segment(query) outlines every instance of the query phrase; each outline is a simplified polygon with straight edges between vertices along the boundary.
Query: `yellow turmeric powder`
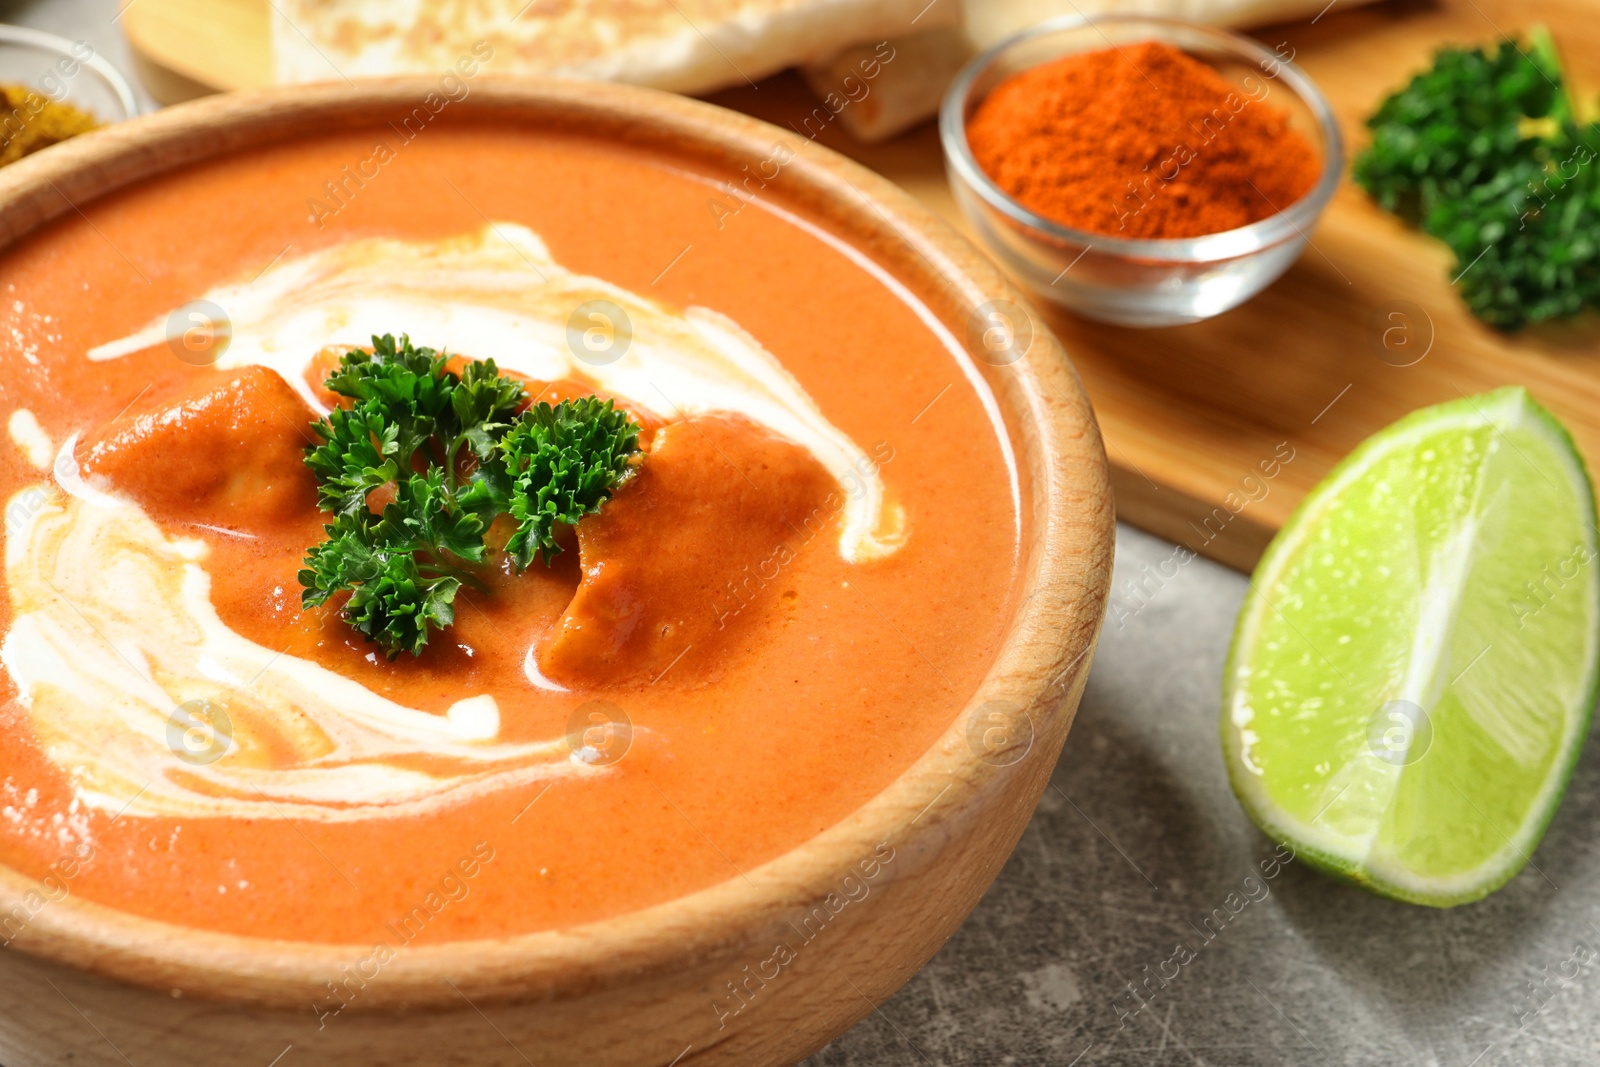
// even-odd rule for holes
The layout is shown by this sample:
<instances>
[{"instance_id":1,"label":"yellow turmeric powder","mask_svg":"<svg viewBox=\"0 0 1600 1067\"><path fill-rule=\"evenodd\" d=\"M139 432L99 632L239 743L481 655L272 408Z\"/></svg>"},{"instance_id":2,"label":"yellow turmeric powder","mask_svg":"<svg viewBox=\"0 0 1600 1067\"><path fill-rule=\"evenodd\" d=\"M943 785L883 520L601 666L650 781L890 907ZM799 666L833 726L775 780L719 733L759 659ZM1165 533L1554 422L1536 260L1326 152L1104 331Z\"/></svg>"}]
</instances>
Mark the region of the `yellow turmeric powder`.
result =
<instances>
[{"instance_id":1,"label":"yellow turmeric powder","mask_svg":"<svg viewBox=\"0 0 1600 1067\"><path fill-rule=\"evenodd\" d=\"M0 166L11 163L30 153L96 128L99 124L92 115L73 105L54 101L25 86L0 84Z\"/></svg>"}]
</instances>

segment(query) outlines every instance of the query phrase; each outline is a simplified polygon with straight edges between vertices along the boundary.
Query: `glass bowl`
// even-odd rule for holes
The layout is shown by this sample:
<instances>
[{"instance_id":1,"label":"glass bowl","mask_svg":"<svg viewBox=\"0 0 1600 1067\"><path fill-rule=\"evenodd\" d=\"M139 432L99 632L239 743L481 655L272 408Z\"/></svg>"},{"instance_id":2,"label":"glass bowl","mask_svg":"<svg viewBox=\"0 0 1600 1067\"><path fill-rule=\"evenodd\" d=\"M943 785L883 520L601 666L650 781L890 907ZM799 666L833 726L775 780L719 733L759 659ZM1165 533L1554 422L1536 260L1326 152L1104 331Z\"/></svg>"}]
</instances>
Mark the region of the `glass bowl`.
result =
<instances>
[{"instance_id":1,"label":"glass bowl","mask_svg":"<svg viewBox=\"0 0 1600 1067\"><path fill-rule=\"evenodd\" d=\"M1251 39L1216 28L1162 18L1129 16L1097 17L1069 16L1048 21L1007 39L974 58L951 85L940 109L940 135L954 199L985 245L1035 294L1084 316L1121 325L1151 327L1197 322L1238 306L1281 275L1302 252L1310 232L1335 191L1343 170L1343 145L1329 104L1311 80L1287 59ZM966 122L973 109L996 84L1016 73L1067 54L1148 41L1166 42L1212 65L1249 100L1268 100L1288 112L1292 122L1322 155L1322 172L1310 193L1271 216L1244 227L1199 237L1176 239L1129 239L1077 230L1043 218L1009 196L977 165L966 140Z\"/></svg>"},{"instance_id":2,"label":"glass bowl","mask_svg":"<svg viewBox=\"0 0 1600 1067\"><path fill-rule=\"evenodd\" d=\"M102 125L117 123L136 116L141 109L132 87L120 72L85 42L71 40L29 28L0 24L0 84L25 85L51 101L69 103L89 113Z\"/></svg>"}]
</instances>

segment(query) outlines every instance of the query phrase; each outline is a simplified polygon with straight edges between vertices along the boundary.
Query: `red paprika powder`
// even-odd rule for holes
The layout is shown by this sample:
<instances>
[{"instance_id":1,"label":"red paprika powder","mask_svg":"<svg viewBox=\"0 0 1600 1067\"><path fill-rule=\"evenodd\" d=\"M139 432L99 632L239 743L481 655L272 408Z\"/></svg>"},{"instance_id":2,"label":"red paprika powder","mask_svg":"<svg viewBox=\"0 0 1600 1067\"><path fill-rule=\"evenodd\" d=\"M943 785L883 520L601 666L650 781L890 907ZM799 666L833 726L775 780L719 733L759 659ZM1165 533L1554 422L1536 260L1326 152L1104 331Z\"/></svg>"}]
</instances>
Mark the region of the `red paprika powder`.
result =
<instances>
[{"instance_id":1,"label":"red paprika powder","mask_svg":"<svg viewBox=\"0 0 1600 1067\"><path fill-rule=\"evenodd\" d=\"M1071 228L1126 238L1185 238L1221 232L1262 220L1306 195L1319 179L1320 156L1282 108L1268 102L1273 82L1256 76L1237 86L1208 65L1164 43L1149 42L1065 56L1013 76L997 85L973 112L967 127L968 143L978 164L1004 191L1037 214Z\"/></svg>"}]
</instances>

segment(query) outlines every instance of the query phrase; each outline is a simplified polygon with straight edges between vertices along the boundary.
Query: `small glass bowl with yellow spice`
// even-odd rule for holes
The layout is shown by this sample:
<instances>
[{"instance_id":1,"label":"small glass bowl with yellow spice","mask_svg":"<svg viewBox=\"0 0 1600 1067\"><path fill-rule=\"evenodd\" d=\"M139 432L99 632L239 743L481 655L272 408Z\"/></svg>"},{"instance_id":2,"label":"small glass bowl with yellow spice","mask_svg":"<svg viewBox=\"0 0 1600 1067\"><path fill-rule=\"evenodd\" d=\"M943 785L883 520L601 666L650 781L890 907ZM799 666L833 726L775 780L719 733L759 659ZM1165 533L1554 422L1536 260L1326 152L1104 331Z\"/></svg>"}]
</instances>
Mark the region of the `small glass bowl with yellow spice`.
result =
<instances>
[{"instance_id":1,"label":"small glass bowl with yellow spice","mask_svg":"<svg viewBox=\"0 0 1600 1067\"><path fill-rule=\"evenodd\" d=\"M1344 157L1338 129L1325 97L1295 64L1288 44L1275 49L1229 31L1169 19L1133 16L1067 16L1018 34L975 58L956 79L942 104L940 131L954 198L980 239L1033 293L1087 317L1130 326L1165 326L1200 321L1240 305L1282 274L1299 255L1340 180Z\"/></svg>"},{"instance_id":2,"label":"small glass bowl with yellow spice","mask_svg":"<svg viewBox=\"0 0 1600 1067\"><path fill-rule=\"evenodd\" d=\"M0 165L10 164L29 154L98 127L122 121L138 114L139 104L131 86L121 74L85 41L73 41L29 28L0 24Z\"/></svg>"}]
</instances>

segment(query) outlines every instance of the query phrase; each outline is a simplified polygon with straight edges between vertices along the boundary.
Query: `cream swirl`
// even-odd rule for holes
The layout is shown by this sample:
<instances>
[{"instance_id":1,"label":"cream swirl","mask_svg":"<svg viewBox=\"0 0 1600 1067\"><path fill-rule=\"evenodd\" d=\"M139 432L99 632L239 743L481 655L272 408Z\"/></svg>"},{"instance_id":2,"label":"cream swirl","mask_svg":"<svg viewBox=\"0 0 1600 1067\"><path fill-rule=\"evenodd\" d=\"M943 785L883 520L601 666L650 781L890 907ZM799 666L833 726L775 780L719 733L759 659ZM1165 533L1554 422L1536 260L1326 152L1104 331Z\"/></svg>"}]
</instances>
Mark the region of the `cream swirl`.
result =
<instances>
[{"instance_id":1,"label":"cream swirl","mask_svg":"<svg viewBox=\"0 0 1600 1067\"><path fill-rule=\"evenodd\" d=\"M478 232L432 243L376 238L356 240L276 263L249 284L219 287L203 298L224 310L232 334L217 366L264 365L277 371L317 408L322 406L304 379L310 361L326 344L366 345L374 334L409 334L413 342L478 358L494 358L499 366L544 382L578 375L668 420L716 411L737 412L809 450L846 490L838 552L850 563L888 555L904 541L904 516L886 501L877 467L854 441L826 418L802 386L760 342L727 316L703 307L673 309L600 279L573 273L555 261L539 236L520 224L492 223ZM91 360L114 359L162 342L167 337L168 315L138 332L90 350Z\"/></svg>"},{"instance_id":2,"label":"cream swirl","mask_svg":"<svg viewBox=\"0 0 1600 1067\"><path fill-rule=\"evenodd\" d=\"M4 566L15 618L0 651L45 753L71 775L78 797L93 808L135 815L343 820L418 813L436 805L541 779L608 772L571 757L565 738L521 744L498 743L499 712L490 696L464 698L442 716L405 707L317 664L252 643L223 624L211 603L204 542L169 537L136 506L105 498L82 499L34 485L13 498ZM218 710L229 725L213 756L186 749L187 732L201 725L216 730Z\"/></svg>"},{"instance_id":3,"label":"cream swirl","mask_svg":"<svg viewBox=\"0 0 1600 1067\"><path fill-rule=\"evenodd\" d=\"M266 817L335 820L402 814L539 779L608 772L570 756L565 738L530 744L499 743L499 711L490 695L468 696L441 716L402 706L314 663L257 645L225 626L211 603L204 542L168 536L141 508L75 476L74 439L67 441L55 468L60 490L36 485L14 498L5 562L14 620L0 651L47 755L71 775L79 796L92 807L140 815ZM306 378L313 357L328 345L366 343L374 333L408 333L414 342L476 357L493 357L502 367L543 382L579 376L669 421L711 411L737 412L808 449L845 489L839 552L849 562L893 553L903 541L903 515L886 501L875 463L824 416L805 390L755 338L726 316L704 308L673 309L596 278L574 274L553 260L540 237L520 225L494 224L476 233L437 242L358 239L275 264L251 283L215 288L204 298L225 310L230 336L218 367L263 366L276 371L318 410L323 405ZM228 722L226 752L201 759L184 749L197 707ZM112 360L165 341L171 315L88 352L91 360Z\"/></svg>"}]
</instances>

